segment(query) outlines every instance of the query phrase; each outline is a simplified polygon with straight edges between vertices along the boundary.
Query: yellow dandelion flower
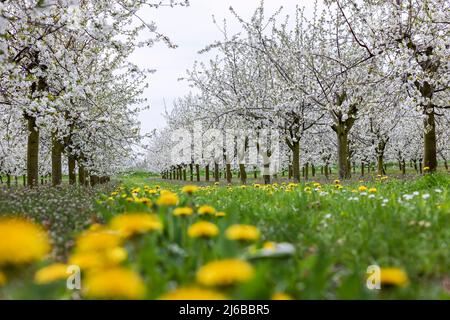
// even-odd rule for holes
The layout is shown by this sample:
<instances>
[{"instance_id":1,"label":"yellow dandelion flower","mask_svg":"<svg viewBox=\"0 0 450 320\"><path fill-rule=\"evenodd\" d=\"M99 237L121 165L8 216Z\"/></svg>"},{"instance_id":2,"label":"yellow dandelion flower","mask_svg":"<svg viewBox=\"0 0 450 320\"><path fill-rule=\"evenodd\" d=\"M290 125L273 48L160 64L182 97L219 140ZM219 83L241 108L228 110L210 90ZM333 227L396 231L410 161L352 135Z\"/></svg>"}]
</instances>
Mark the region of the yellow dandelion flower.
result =
<instances>
[{"instance_id":1,"label":"yellow dandelion flower","mask_svg":"<svg viewBox=\"0 0 450 320\"><path fill-rule=\"evenodd\" d=\"M227 228L226 232L226 236L229 240L248 241L253 241L258 240L260 236L260 232L259 229L254 226L250 225L241 225L237 224L231 226Z\"/></svg>"},{"instance_id":2,"label":"yellow dandelion flower","mask_svg":"<svg viewBox=\"0 0 450 320\"><path fill-rule=\"evenodd\" d=\"M206 289L195 287L187 287L185 288L180 288L173 291L165 294L160 297L161 300L225 300L228 298L220 292L214 290Z\"/></svg>"},{"instance_id":3,"label":"yellow dandelion flower","mask_svg":"<svg viewBox=\"0 0 450 320\"><path fill-rule=\"evenodd\" d=\"M334 181L335 184L340 184L341 182L341 181L337 179L335 180Z\"/></svg>"},{"instance_id":4,"label":"yellow dandelion flower","mask_svg":"<svg viewBox=\"0 0 450 320\"><path fill-rule=\"evenodd\" d=\"M219 211L215 213L215 216L218 217L225 217L226 215L226 213L222 211Z\"/></svg>"},{"instance_id":5,"label":"yellow dandelion flower","mask_svg":"<svg viewBox=\"0 0 450 320\"><path fill-rule=\"evenodd\" d=\"M5 274L0 270L0 287L5 285L7 281L7 278Z\"/></svg>"},{"instance_id":6,"label":"yellow dandelion flower","mask_svg":"<svg viewBox=\"0 0 450 320\"><path fill-rule=\"evenodd\" d=\"M281 292L277 292L272 295L271 300L293 300L293 297L288 294Z\"/></svg>"},{"instance_id":7,"label":"yellow dandelion flower","mask_svg":"<svg viewBox=\"0 0 450 320\"><path fill-rule=\"evenodd\" d=\"M204 205L199 207L198 212L199 215L205 215L207 214L214 215L216 211L214 207L208 205Z\"/></svg>"},{"instance_id":8,"label":"yellow dandelion flower","mask_svg":"<svg viewBox=\"0 0 450 320\"><path fill-rule=\"evenodd\" d=\"M49 252L51 248L49 238L46 232L39 226L28 220L17 218L0 218L0 234L2 239L0 242L0 266L5 265L16 265L25 264L40 260Z\"/></svg>"},{"instance_id":9,"label":"yellow dandelion flower","mask_svg":"<svg viewBox=\"0 0 450 320\"><path fill-rule=\"evenodd\" d=\"M195 185L187 185L183 187L182 190L183 193L186 193L190 195L199 190L199 187Z\"/></svg>"},{"instance_id":10,"label":"yellow dandelion flower","mask_svg":"<svg viewBox=\"0 0 450 320\"><path fill-rule=\"evenodd\" d=\"M275 250L276 248L276 243L274 242L268 241L263 244L263 249L270 250Z\"/></svg>"},{"instance_id":11,"label":"yellow dandelion flower","mask_svg":"<svg viewBox=\"0 0 450 320\"><path fill-rule=\"evenodd\" d=\"M191 225L188 229L188 236L192 238L207 238L214 237L218 235L219 231L218 227L214 224L210 222L205 221L201 221Z\"/></svg>"},{"instance_id":12,"label":"yellow dandelion flower","mask_svg":"<svg viewBox=\"0 0 450 320\"><path fill-rule=\"evenodd\" d=\"M377 189L375 188L371 188L367 191L370 193L376 193L377 191Z\"/></svg>"},{"instance_id":13,"label":"yellow dandelion flower","mask_svg":"<svg viewBox=\"0 0 450 320\"><path fill-rule=\"evenodd\" d=\"M80 252L99 251L117 247L121 245L122 239L118 233L110 230L101 230L97 231L87 231L81 234L76 240L76 251Z\"/></svg>"},{"instance_id":14,"label":"yellow dandelion flower","mask_svg":"<svg viewBox=\"0 0 450 320\"><path fill-rule=\"evenodd\" d=\"M143 213L127 213L121 215L115 216L110 222L110 228L119 232L123 236L127 238L137 234L143 234L151 231L158 230L162 230L163 226L161 221L157 216L153 214Z\"/></svg>"},{"instance_id":15,"label":"yellow dandelion flower","mask_svg":"<svg viewBox=\"0 0 450 320\"><path fill-rule=\"evenodd\" d=\"M138 274L130 270L123 268L112 268L114 269L103 270L99 272L88 273L84 283L84 294L87 298L100 299L142 299L145 295L145 286L143 281Z\"/></svg>"},{"instance_id":16,"label":"yellow dandelion flower","mask_svg":"<svg viewBox=\"0 0 450 320\"><path fill-rule=\"evenodd\" d=\"M173 215L178 216L189 216L193 214L193 209L189 207L181 207L174 209L173 214Z\"/></svg>"},{"instance_id":17,"label":"yellow dandelion flower","mask_svg":"<svg viewBox=\"0 0 450 320\"><path fill-rule=\"evenodd\" d=\"M310 193L312 189L310 188L312 187L305 187L304 190L304 192Z\"/></svg>"},{"instance_id":18,"label":"yellow dandelion flower","mask_svg":"<svg viewBox=\"0 0 450 320\"><path fill-rule=\"evenodd\" d=\"M88 230L91 231L99 231L104 229L105 227L104 225L97 223L95 223L91 225Z\"/></svg>"},{"instance_id":19,"label":"yellow dandelion flower","mask_svg":"<svg viewBox=\"0 0 450 320\"><path fill-rule=\"evenodd\" d=\"M430 169L430 167L429 166L425 166L423 169L423 171L429 171Z\"/></svg>"},{"instance_id":20,"label":"yellow dandelion flower","mask_svg":"<svg viewBox=\"0 0 450 320\"><path fill-rule=\"evenodd\" d=\"M369 189L365 186L359 186L358 189L359 192L364 192L368 190Z\"/></svg>"},{"instance_id":21,"label":"yellow dandelion flower","mask_svg":"<svg viewBox=\"0 0 450 320\"><path fill-rule=\"evenodd\" d=\"M220 260L211 262L203 266L197 271L196 278L199 283L206 286L227 286L232 284L245 282L251 279L254 275L254 269L248 262L237 259L229 259L225 260Z\"/></svg>"},{"instance_id":22,"label":"yellow dandelion flower","mask_svg":"<svg viewBox=\"0 0 450 320\"><path fill-rule=\"evenodd\" d=\"M135 200L136 203L141 203L145 205L150 207L151 205L152 207L152 203L151 199L147 198L143 197L145 198L140 198Z\"/></svg>"},{"instance_id":23,"label":"yellow dandelion flower","mask_svg":"<svg viewBox=\"0 0 450 320\"><path fill-rule=\"evenodd\" d=\"M55 263L43 268L42 268L36 272L34 278L34 282L37 284L46 284L60 280L67 279L68 275L67 271L68 265L60 263Z\"/></svg>"},{"instance_id":24,"label":"yellow dandelion flower","mask_svg":"<svg viewBox=\"0 0 450 320\"><path fill-rule=\"evenodd\" d=\"M163 193L162 191L156 202L158 206L176 206L179 202L179 198L177 194L170 191L164 191Z\"/></svg>"},{"instance_id":25,"label":"yellow dandelion flower","mask_svg":"<svg viewBox=\"0 0 450 320\"><path fill-rule=\"evenodd\" d=\"M121 263L126 260L128 255L125 249L121 247L117 247L101 251L79 252L72 255L69 259L69 264L79 266L83 270L91 270L102 269L115 266Z\"/></svg>"},{"instance_id":26,"label":"yellow dandelion flower","mask_svg":"<svg viewBox=\"0 0 450 320\"><path fill-rule=\"evenodd\" d=\"M393 286L404 286L409 282L408 277L405 271L399 268L382 268L381 271L381 284Z\"/></svg>"}]
</instances>

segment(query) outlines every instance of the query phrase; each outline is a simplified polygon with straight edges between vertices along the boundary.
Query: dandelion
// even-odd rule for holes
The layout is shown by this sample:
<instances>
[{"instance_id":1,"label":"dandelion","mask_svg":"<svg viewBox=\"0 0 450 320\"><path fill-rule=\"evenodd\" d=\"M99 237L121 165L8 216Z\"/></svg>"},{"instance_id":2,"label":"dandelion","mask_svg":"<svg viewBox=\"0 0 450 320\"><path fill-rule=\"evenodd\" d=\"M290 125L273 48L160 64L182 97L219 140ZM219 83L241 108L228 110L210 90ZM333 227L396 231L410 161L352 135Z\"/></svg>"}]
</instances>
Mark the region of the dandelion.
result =
<instances>
[{"instance_id":1,"label":"dandelion","mask_svg":"<svg viewBox=\"0 0 450 320\"><path fill-rule=\"evenodd\" d=\"M83 270L94 270L117 266L118 265L127 259L128 255L126 250L121 247L117 247L101 251L77 252L69 258L69 264L79 266Z\"/></svg>"},{"instance_id":2,"label":"dandelion","mask_svg":"<svg viewBox=\"0 0 450 320\"><path fill-rule=\"evenodd\" d=\"M182 188L182 192L187 194L192 195L193 193L198 191L199 189L199 187L194 185L187 185Z\"/></svg>"},{"instance_id":3,"label":"dandelion","mask_svg":"<svg viewBox=\"0 0 450 320\"><path fill-rule=\"evenodd\" d=\"M271 300L293 300L292 296L289 295L289 294L281 292L277 292L272 295Z\"/></svg>"},{"instance_id":4,"label":"dandelion","mask_svg":"<svg viewBox=\"0 0 450 320\"><path fill-rule=\"evenodd\" d=\"M88 273L88 274L84 282L84 295L89 298L100 299L142 299L145 294L145 286L143 281L139 275L131 270L119 267L107 270L103 270L100 272Z\"/></svg>"},{"instance_id":5,"label":"dandelion","mask_svg":"<svg viewBox=\"0 0 450 320\"><path fill-rule=\"evenodd\" d=\"M423 169L424 172L426 172L430 170L430 167L429 166L425 166Z\"/></svg>"},{"instance_id":6,"label":"dandelion","mask_svg":"<svg viewBox=\"0 0 450 320\"><path fill-rule=\"evenodd\" d=\"M226 236L229 240L248 241L253 241L258 240L260 236L260 232L259 229L254 226L250 225L241 225L237 224L231 226L227 228L226 232Z\"/></svg>"},{"instance_id":7,"label":"dandelion","mask_svg":"<svg viewBox=\"0 0 450 320\"><path fill-rule=\"evenodd\" d=\"M213 215L217 212L216 211L214 207L208 205L204 205L200 207L199 206L198 213L200 215L207 215L205 214Z\"/></svg>"},{"instance_id":8,"label":"dandelion","mask_svg":"<svg viewBox=\"0 0 450 320\"><path fill-rule=\"evenodd\" d=\"M113 248L120 246L122 239L118 233L110 230L102 230L94 232L88 231L81 234L76 240L76 250L79 252L100 251Z\"/></svg>"},{"instance_id":9,"label":"dandelion","mask_svg":"<svg viewBox=\"0 0 450 320\"><path fill-rule=\"evenodd\" d=\"M116 216L111 220L110 225L111 229L119 232L123 236L127 238L137 234L143 234L152 231L157 231L162 230L163 226L161 221L157 216L153 214L141 213L129 213Z\"/></svg>"},{"instance_id":10,"label":"dandelion","mask_svg":"<svg viewBox=\"0 0 450 320\"><path fill-rule=\"evenodd\" d=\"M335 181L334 179L334 184L339 184L342 182L340 180L336 179Z\"/></svg>"},{"instance_id":11,"label":"dandelion","mask_svg":"<svg viewBox=\"0 0 450 320\"><path fill-rule=\"evenodd\" d=\"M267 241L268 242L264 242L263 247L263 249L268 250L275 250L276 248L276 244L275 242Z\"/></svg>"},{"instance_id":12,"label":"dandelion","mask_svg":"<svg viewBox=\"0 0 450 320\"><path fill-rule=\"evenodd\" d=\"M371 188L367 191L370 193L376 193L377 191L377 189L373 187L374 188Z\"/></svg>"},{"instance_id":13,"label":"dandelion","mask_svg":"<svg viewBox=\"0 0 450 320\"><path fill-rule=\"evenodd\" d=\"M179 200L179 198L177 194L170 191L161 191L161 193L159 197L156 202L158 206L175 206L178 204Z\"/></svg>"},{"instance_id":14,"label":"dandelion","mask_svg":"<svg viewBox=\"0 0 450 320\"><path fill-rule=\"evenodd\" d=\"M364 192L368 190L369 189L365 186L359 186L358 189L359 192Z\"/></svg>"},{"instance_id":15,"label":"dandelion","mask_svg":"<svg viewBox=\"0 0 450 320\"><path fill-rule=\"evenodd\" d=\"M215 216L218 217L225 217L226 215L226 213L222 211L219 211L215 213Z\"/></svg>"},{"instance_id":16,"label":"dandelion","mask_svg":"<svg viewBox=\"0 0 450 320\"><path fill-rule=\"evenodd\" d=\"M254 269L248 262L238 259L229 259L225 260L220 260L211 262L203 266L197 271L196 278L199 283L206 286L225 286L248 281L254 276Z\"/></svg>"},{"instance_id":17,"label":"dandelion","mask_svg":"<svg viewBox=\"0 0 450 320\"><path fill-rule=\"evenodd\" d=\"M37 284L46 284L67 278L68 274L67 271L68 265L60 263L55 263L41 269L36 272L34 278L34 282Z\"/></svg>"},{"instance_id":18,"label":"dandelion","mask_svg":"<svg viewBox=\"0 0 450 320\"><path fill-rule=\"evenodd\" d=\"M310 193L312 189L310 188L312 187L305 187L304 190L304 192L309 193Z\"/></svg>"},{"instance_id":19,"label":"dandelion","mask_svg":"<svg viewBox=\"0 0 450 320\"><path fill-rule=\"evenodd\" d=\"M173 215L178 216L189 216L193 214L193 209L189 207L181 207L174 209L173 214Z\"/></svg>"},{"instance_id":20,"label":"dandelion","mask_svg":"<svg viewBox=\"0 0 450 320\"><path fill-rule=\"evenodd\" d=\"M51 248L48 236L44 230L39 226L28 220L16 218L0 218L0 234L2 238L0 242L0 266L5 265L18 265L25 264L40 260L49 252Z\"/></svg>"},{"instance_id":21,"label":"dandelion","mask_svg":"<svg viewBox=\"0 0 450 320\"><path fill-rule=\"evenodd\" d=\"M185 288L180 288L171 292L167 293L160 297L161 300L225 300L228 298L220 292L214 290L206 289L195 287L187 287Z\"/></svg>"},{"instance_id":22,"label":"dandelion","mask_svg":"<svg viewBox=\"0 0 450 320\"><path fill-rule=\"evenodd\" d=\"M137 203L141 203L150 207L151 205L152 207L152 203L151 199L147 198L143 197L145 198L136 199L135 202Z\"/></svg>"},{"instance_id":23,"label":"dandelion","mask_svg":"<svg viewBox=\"0 0 450 320\"><path fill-rule=\"evenodd\" d=\"M205 221L201 221L191 225L188 229L188 236L192 238L209 238L214 237L218 235L219 231L218 227L214 224L210 222Z\"/></svg>"},{"instance_id":24,"label":"dandelion","mask_svg":"<svg viewBox=\"0 0 450 320\"><path fill-rule=\"evenodd\" d=\"M381 276L380 280L382 284L390 286L404 286L409 282L408 277L405 271L401 269L397 268L382 268L381 271Z\"/></svg>"},{"instance_id":25,"label":"dandelion","mask_svg":"<svg viewBox=\"0 0 450 320\"><path fill-rule=\"evenodd\" d=\"M5 285L7 281L6 275L0 270L0 287Z\"/></svg>"}]
</instances>

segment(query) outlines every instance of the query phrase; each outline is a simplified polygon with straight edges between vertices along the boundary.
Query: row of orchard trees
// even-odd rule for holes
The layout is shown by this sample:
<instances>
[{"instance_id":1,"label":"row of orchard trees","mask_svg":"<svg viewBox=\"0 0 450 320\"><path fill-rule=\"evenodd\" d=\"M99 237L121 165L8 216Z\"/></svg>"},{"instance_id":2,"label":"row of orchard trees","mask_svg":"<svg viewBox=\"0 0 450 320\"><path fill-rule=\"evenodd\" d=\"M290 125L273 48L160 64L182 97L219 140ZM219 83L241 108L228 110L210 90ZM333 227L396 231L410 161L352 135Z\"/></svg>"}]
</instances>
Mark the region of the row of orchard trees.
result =
<instances>
[{"instance_id":1,"label":"row of orchard trees","mask_svg":"<svg viewBox=\"0 0 450 320\"><path fill-rule=\"evenodd\" d=\"M63 163L67 163L70 184L75 184L77 166L80 185L86 182L88 177L95 183L119 169L128 159L132 151L132 146L140 140L139 123L136 118L140 109L136 106L144 103L140 96L146 86L146 77L149 71L140 69L126 60L138 46L149 46L159 39L169 42L165 37L157 33L154 25L138 16L138 10L146 6L156 8L162 5L177 5L173 0L164 3L136 0L0 0L0 176L13 176L26 175L28 186L37 185L40 176L51 175L53 184L58 185L62 181ZM149 30L153 36L142 41L137 38L143 29Z\"/></svg>"},{"instance_id":2,"label":"row of orchard trees","mask_svg":"<svg viewBox=\"0 0 450 320\"><path fill-rule=\"evenodd\" d=\"M316 4L313 16L309 18L301 7L284 19L282 9L270 16L265 16L263 1L248 22L230 9L242 27L242 33L230 35L225 21L222 28L224 39L208 46L203 52L216 52L216 58L207 63L196 63L186 78L199 93L179 99L168 117L168 126L155 137L151 146L154 170L161 172L167 177L180 176L178 170L189 163L175 161L171 153L174 143L170 136L176 129L183 127L193 132L193 143L207 138L197 135L192 123L201 121L203 126L224 131L246 129L251 133L268 127L280 133L282 158L280 169L289 168L295 181L300 180L302 166L319 165L325 167L326 174L331 164L336 163L340 179L350 178L352 166L376 162L379 175L384 173L386 160L397 162L403 173L408 162L419 163L430 172L436 171L439 159L446 165L449 154L450 62L450 2L443 0L410 1L402 0L376 1L331 0ZM233 166L237 167L242 180L247 176L243 159L239 152L238 141L222 144L228 179ZM191 165L206 165L206 172L213 163L216 171L219 159L203 152L200 162L192 157ZM258 145L263 167L270 165L266 161L270 156L270 148L264 150ZM244 149L251 147L244 142Z\"/></svg>"}]
</instances>

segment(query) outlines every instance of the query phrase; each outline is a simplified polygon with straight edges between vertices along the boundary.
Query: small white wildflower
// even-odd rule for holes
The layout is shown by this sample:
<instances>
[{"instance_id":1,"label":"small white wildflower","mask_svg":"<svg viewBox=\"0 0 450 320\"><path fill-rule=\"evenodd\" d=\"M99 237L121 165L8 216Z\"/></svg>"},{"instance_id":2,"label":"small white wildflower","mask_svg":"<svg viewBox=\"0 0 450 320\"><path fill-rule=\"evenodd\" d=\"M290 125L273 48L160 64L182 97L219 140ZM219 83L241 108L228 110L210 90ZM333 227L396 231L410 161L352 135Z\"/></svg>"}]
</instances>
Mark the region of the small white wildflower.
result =
<instances>
[{"instance_id":1,"label":"small white wildflower","mask_svg":"<svg viewBox=\"0 0 450 320\"><path fill-rule=\"evenodd\" d=\"M423 193L422 198L426 200L426 199L430 198L430 194L424 194Z\"/></svg>"}]
</instances>

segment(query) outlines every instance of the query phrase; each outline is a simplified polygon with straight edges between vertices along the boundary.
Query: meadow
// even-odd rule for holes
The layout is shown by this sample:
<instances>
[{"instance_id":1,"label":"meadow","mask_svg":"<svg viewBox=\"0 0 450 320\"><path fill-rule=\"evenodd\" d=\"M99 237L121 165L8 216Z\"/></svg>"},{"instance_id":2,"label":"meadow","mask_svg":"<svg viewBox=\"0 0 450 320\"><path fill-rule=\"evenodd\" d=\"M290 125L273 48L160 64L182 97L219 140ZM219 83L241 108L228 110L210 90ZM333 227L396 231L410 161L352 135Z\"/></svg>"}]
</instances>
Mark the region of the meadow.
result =
<instances>
[{"instance_id":1,"label":"meadow","mask_svg":"<svg viewBox=\"0 0 450 320\"><path fill-rule=\"evenodd\" d=\"M212 184L198 186L186 183L164 181L142 174L121 176L110 184L94 188L44 187L32 190L20 188L0 190L0 230L3 236L16 237L0 244L0 298L80 299L450 299L450 271L450 215L449 176L445 174L426 175L414 180L375 176L369 181L353 181L344 184L337 180L326 183L313 182L236 185L232 186ZM67 269L71 264L81 268L81 289L67 289ZM368 268L373 265L380 266L381 289L370 290L367 286ZM10 219L11 215L20 215L22 219Z\"/></svg>"}]
</instances>

